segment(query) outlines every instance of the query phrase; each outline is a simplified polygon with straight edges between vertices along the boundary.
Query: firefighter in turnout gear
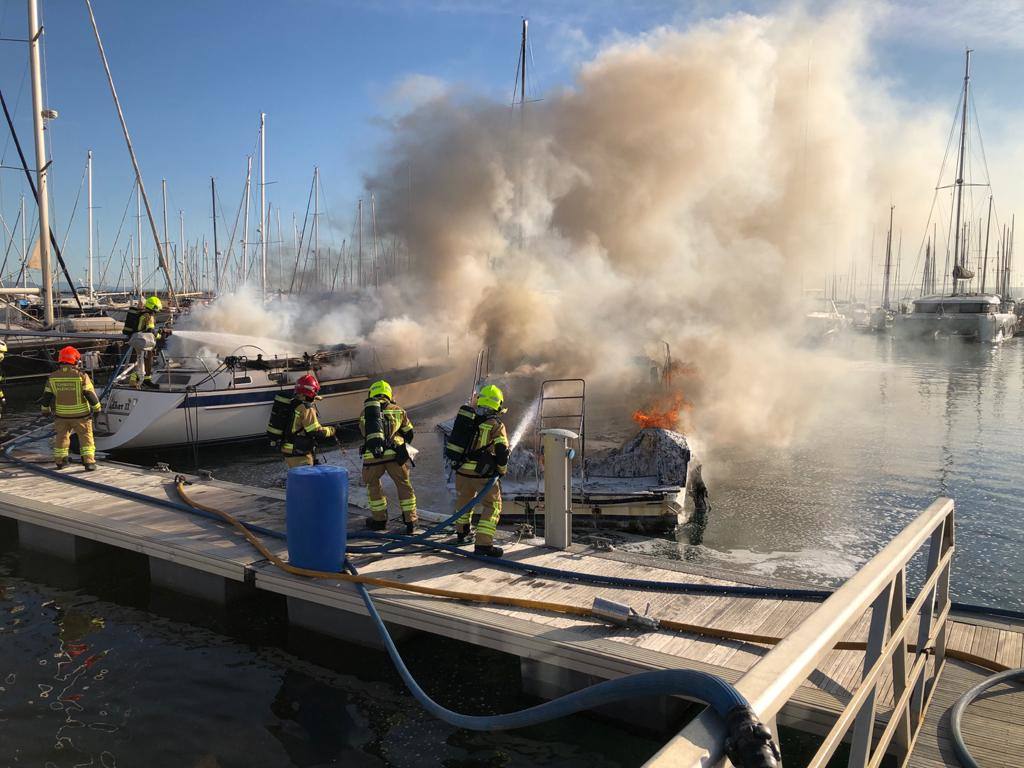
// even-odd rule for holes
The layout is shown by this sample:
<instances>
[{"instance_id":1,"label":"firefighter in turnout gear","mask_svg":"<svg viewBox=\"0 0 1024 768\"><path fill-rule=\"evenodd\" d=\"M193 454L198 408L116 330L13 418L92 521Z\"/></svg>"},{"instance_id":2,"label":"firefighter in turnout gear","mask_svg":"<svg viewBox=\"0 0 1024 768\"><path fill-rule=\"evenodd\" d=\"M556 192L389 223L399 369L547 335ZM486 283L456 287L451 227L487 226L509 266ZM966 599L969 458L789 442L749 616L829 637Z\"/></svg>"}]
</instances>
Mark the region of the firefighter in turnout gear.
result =
<instances>
[{"instance_id":1,"label":"firefighter in turnout gear","mask_svg":"<svg viewBox=\"0 0 1024 768\"><path fill-rule=\"evenodd\" d=\"M313 375L307 374L296 380L291 417L281 441L281 450L285 462L289 469L301 466L312 466L315 462L316 438L329 438L335 436L337 430L332 426L324 426L319 423L315 401L319 399L320 385Z\"/></svg>"},{"instance_id":2,"label":"firefighter in turnout gear","mask_svg":"<svg viewBox=\"0 0 1024 768\"><path fill-rule=\"evenodd\" d=\"M409 449L414 436L413 426L405 410L392 400L392 388L385 380L372 383L360 420L360 431L364 439L362 479L367 488L369 508L373 517L366 523L370 530L383 530L387 527L388 501L384 493L381 481L385 473L392 479L396 487L406 533L413 534L417 520L416 496L411 481L409 467L410 460Z\"/></svg>"},{"instance_id":3,"label":"firefighter in turnout gear","mask_svg":"<svg viewBox=\"0 0 1024 768\"><path fill-rule=\"evenodd\" d=\"M71 433L78 434L80 453L86 471L96 470L92 417L102 410L89 375L80 369L81 355L74 347L67 346L58 352L58 367L49 377L45 385L41 405L43 415L53 415L55 433L53 445L53 458L58 469L63 469L68 460Z\"/></svg>"},{"instance_id":4,"label":"firefighter in turnout gear","mask_svg":"<svg viewBox=\"0 0 1024 768\"><path fill-rule=\"evenodd\" d=\"M122 331L135 353L135 357L128 380L131 386L140 387L140 372L142 375L141 386L145 388L157 388L152 379L153 366L157 342L161 335L156 332L155 312L162 310L162 301L156 296L149 296L141 307L134 307L128 311Z\"/></svg>"},{"instance_id":5,"label":"firefighter in turnout gear","mask_svg":"<svg viewBox=\"0 0 1024 768\"><path fill-rule=\"evenodd\" d=\"M499 416L507 410L503 405L503 393L496 385L488 385L481 388L476 399L475 410L463 405L445 451L453 460L456 476L457 509L467 505L485 486L491 477L499 478L506 474L510 451L506 429ZM475 536L475 553L493 557L501 557L504 551L492 543L500 517L502 506L500 479L496 481L480 502L482 509ZM473 509L469 509L457 522L458 540L461 545L469 540ZM458 435L462 445L452 443Z\"/></svg>"}]
</instances>

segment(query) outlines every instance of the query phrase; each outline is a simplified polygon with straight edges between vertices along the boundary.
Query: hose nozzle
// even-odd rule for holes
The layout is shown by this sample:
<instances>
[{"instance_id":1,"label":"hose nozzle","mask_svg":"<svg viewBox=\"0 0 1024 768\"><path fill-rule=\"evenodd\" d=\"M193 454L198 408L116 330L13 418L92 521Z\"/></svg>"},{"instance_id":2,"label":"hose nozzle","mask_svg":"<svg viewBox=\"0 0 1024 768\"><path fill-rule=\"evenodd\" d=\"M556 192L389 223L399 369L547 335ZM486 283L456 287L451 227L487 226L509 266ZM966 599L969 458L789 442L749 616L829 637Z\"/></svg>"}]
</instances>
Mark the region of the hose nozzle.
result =
<instances>
[{"instance_id":1,"label":"hose nozzle","mask_svg":"<svg viewBox=\"0 0 1024 768\"><path fill-rule=\"evenodd\" d=\"M749 706L735 706L726 716L727 734L725 746L728 759L738 768L779 768L781 757L779 747L775 744L771 732L765 724L759 721Z\"/></svg>"}]
</instances>

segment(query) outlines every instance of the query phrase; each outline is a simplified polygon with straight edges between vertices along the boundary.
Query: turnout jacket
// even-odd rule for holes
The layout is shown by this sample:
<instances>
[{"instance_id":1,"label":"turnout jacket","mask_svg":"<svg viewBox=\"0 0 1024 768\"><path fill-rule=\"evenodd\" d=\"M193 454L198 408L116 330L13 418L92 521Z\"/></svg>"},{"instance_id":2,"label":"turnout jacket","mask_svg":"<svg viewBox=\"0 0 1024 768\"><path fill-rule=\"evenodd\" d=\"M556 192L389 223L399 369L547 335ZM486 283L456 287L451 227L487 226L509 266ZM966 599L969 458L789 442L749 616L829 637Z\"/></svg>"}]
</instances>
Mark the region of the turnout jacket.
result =
<instances>
[{"instance_id":1,"label":"turnout jacket","mask_svg":"<svg viewBox=\"0 0 1024 768\"><path fill-rule=\"evenodd\" d=\"M321 425L318 419L318 413L315 403L308 403L302 402L295 407L289 427L281 446L282 453L290 455L302 455L312 453L315 447L316 438L328 438L335 435L335 427Z\"/></svg>"},{"instance_id":2,"label":"turnout jacket","mask_svg":"<svg viewBox=\"0 0 1024 768\"><path fill-rule=\"evenodd\" d=\"M509 441L504 423L496 416L490 416L479 423L475 437L467 454L467 460L457 467L456 473L468 477L490 477L495 475L502 476L506 474L509 457Z\"/></svg>"},{"instance_id":3,"label":"turnout jacket","mask_svg":"<svg viewBox=\"0 0 1024 768\"><path fill-rule=\"evenodd\" d=\"M360 417L360 432L364 440L362 457L364 465L385 463L391 461L404 461L406 456L404 448L405 444L412 443L414 435L413 425L406 411L391 399L379 397L377 398L368 398L364 403L363 413ZM366 414L367 406L375 406L379 402L381 413L380 429L368 432ZM375 445L382 447L384 452L379 456L375 456L373 450Z\"/></svg>"},{"instance_id":4,"label":"turnout jacket","mask_svg":"<svg viewBox=\"0 0 1024 768\"><path fill-rule=\"evenodd\" d=\"M102 409L89 375L73 366L61 364L48 378L45 384L41 405L41 410L44 415L52 414L57 418L85 418Z\"/></svg>"}]
</instances>

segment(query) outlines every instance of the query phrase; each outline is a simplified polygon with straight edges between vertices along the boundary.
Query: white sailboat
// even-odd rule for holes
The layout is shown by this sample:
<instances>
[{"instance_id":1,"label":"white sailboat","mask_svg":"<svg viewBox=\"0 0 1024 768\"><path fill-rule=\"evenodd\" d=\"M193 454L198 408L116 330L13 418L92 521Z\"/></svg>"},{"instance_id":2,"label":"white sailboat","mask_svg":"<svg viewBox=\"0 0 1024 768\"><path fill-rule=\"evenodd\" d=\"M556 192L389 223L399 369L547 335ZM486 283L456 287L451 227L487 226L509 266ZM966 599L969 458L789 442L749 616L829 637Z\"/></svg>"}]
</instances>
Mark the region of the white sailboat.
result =
<instances>
[{"instance_id":1,"label":"white sailboat","mask_svg":"<svg viewBox=\"0 0 1024 768\"><path fill-rule=\"evenodd\" d=\"M325 424L342 424L358 421L371 382L383 378L393 385L396 400L410 411L435 402L468 385L470 370L457 364L421 365L391 370L374 370L372 365L363 364L362 357L375 358L371 351L347 345L338 345L332 348L296 357L268 357L255 347L236 350L236 354L226 356L169 358L153 377L156 389L141 389L120 385L113 387L103 413L98 416L95 429L97 448L102 451L148 449L203 444L237 442L264 438L275 395L291 391L297 378L314 372L321 384L320 421Z\"/></svg>"},{"instance_id":2,"label":"white sailboat","mask_svg":"<svg viewBox=\"0 0 1024 768\"><path fill-rule=\"evenodd\" d=\"M896 321L896 334L904 339L953 337L985 343L999 343L1013 336L1017 330L1018 319L1006 297L997 293L987 293L984 289L987 270L988 238L986 234L984 264L982 269L981 292L970 292L967 288L976 275L967 265L968 238L961 228L967 147L970 73L970 51L966 51L965 73L961 96L960 132L953 200L952 234L953 248L952 289L951 295L928 295L914 300L912 313L898 315ZM1000 269L1000 288L1005 294L1009 288L1009 271L1007 266ZM989 200L989 227L991 222L992 199L990 195ZM988 186L984 184L968 184L968 186Z\"/></svg>"}]
</instances>

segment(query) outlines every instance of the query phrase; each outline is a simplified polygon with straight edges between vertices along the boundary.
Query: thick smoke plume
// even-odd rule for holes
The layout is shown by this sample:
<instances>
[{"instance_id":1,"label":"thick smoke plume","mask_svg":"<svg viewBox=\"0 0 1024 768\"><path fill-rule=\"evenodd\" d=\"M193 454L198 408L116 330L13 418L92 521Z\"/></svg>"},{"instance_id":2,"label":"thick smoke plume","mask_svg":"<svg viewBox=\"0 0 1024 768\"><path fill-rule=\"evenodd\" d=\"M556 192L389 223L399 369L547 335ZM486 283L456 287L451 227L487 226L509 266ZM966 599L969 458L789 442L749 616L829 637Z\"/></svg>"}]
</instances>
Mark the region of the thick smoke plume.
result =
<instances>
[{"instance_id":1,"label":"thick smoke plume","mask_svg":"<svg viewBox=\"0 0 1024 768\"><path fill-rule=\"evenodd\" d=\"M386 161L366 182L377 195L381 237L397 239L408 252L409 269L390 287L353 310L336 305L316 314L314 339L337 342L342 332L372 343L390 342L408 356L449 336L465 348L489 343L504 369L546 376L581 376L616 393L626 420L636 406L629 386L643 371L636 358L661 355L666 342L686 372L674 380L693 407L686 419L706 441L723 444L742 439L782 444L809 425L821 408L850 400L847 370L799 347L802 287L823 287L826 273L845 270L854 259L864 280L872 234L895 200L908 227L923 225L947 126L946 115L901 108L869 69L866 22L851 10L821 18L733 16L684 30L665 29L613 44L580 68L574 85L527 106L525 120L500 103L458 94L441 95L399 118L385 150Z\"/></svg>"},{"instance_id":2,"label":"thick smoke plume","mask_svg":"<svg viewBox=\"0 0 1024 768\"><path fill-rule=\"evenodd\" d=\"M943 120L929 115L910 121L865 70L867 29L859 15L843 11L825 18L735 16L682 31L665 29L613 45L581 67L574 86L527 106L524 127L507 106L455 96L436 99L400 119L388 150L389 165L367 180L388 213L382 225L411 249L413 271L405 294L422 315L479 334L510 370L527 363L548 373L629 382L635 358L667 341L676 359L688 361L697 374L678 379L693 405L693 424L715 442L752 438L783 443L837 393L845 372L798 348L802 287L821 287L827 272L867 256L872 227L895 198L908 222L924 222L929 188L943 144Z\"/></svg>"}]
</instances>

